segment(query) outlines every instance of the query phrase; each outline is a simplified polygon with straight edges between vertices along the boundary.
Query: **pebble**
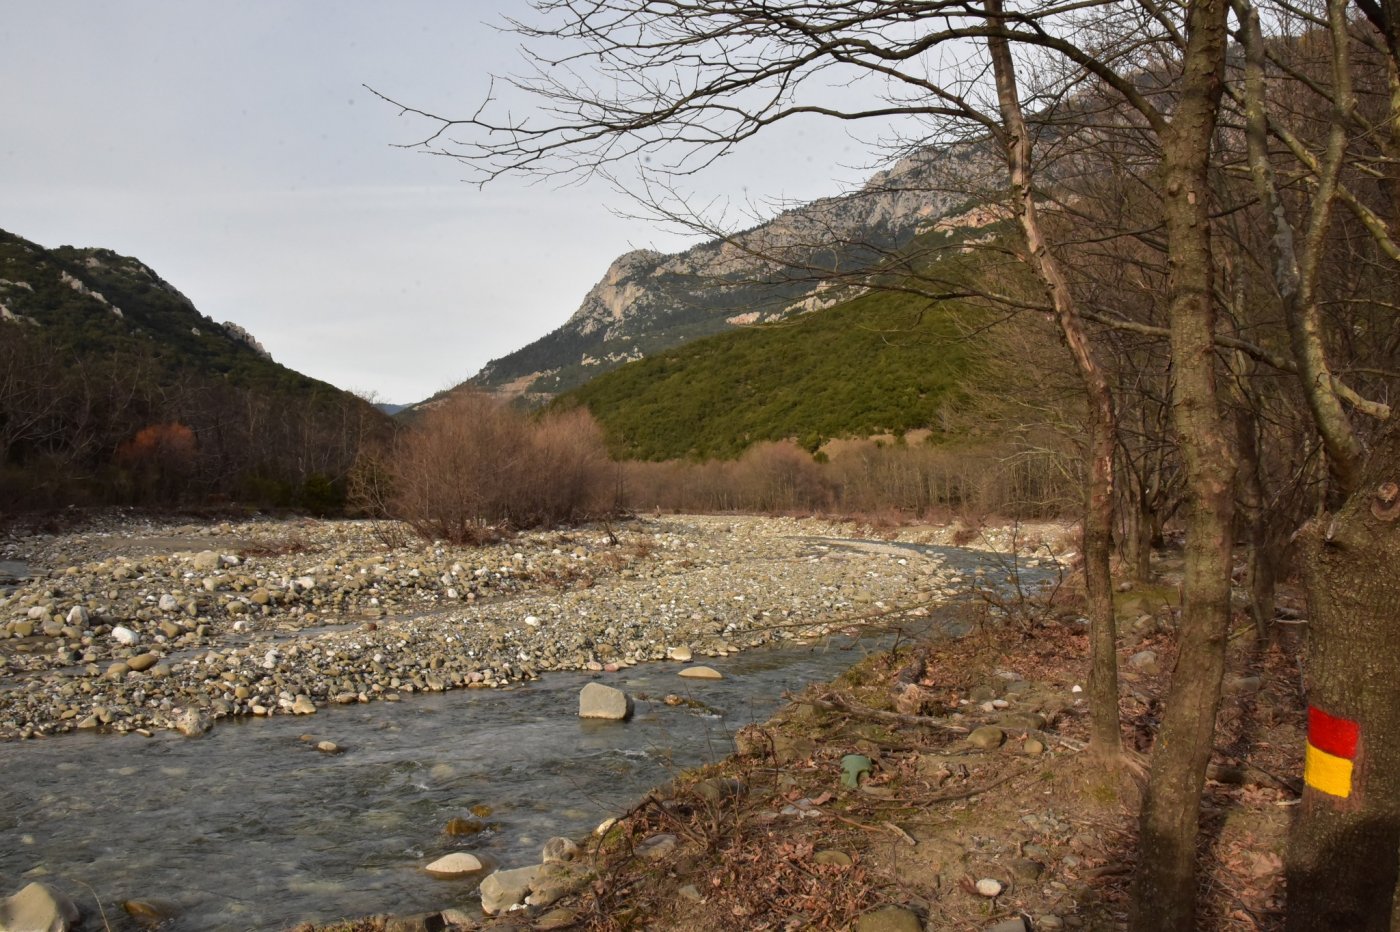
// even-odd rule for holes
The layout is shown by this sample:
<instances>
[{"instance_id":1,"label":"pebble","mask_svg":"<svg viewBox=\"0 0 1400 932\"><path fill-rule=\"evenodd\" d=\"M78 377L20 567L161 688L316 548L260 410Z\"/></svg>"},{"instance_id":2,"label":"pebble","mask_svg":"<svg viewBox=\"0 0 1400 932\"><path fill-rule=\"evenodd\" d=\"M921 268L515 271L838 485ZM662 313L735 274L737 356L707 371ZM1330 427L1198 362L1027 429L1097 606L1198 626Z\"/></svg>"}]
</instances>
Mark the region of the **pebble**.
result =
<instances>
[{"instance_id":1,"label":"pebble","mask_svg":"<svg viewBox=\"0 0 1400 932\"><path fill-rule=\"evenodd\" d=\"M85 530L15 539L6 555L29 561L31 577L0 597L0 639L44 637L55 646L3 654L10 687L0 693L0 740L73 731L103 706L115 732L171 728L198 735L219 717L308 713L327 703L350 704L450 689L507 687L551 670L619 670L640 662L726 655L763 644L825 637L872 603L891 605L958 592L959 577L939 554L918 556L877 545L813 552L812 541L825 537L848 541L858 530L822 519L668 516L640 519L617 528L618 547L598 528L520 534L507 543L480 547L426 546L407 535L405 547L386 548L371 521L253 521L195 524L132 518L104 518ZM919 532L918 543L948 543L935 533ZM295 535L297 548L279 547Z\"/></svg>"},{"instance_id":2,"label":"pebble","mask_svg":"<svg viewBox=\"0 0 1400 932\"><path fill-rule=\"evenodd\" d=\"M1002 892L1005 886L999 881L992 878L982 878L977 881L975 887L978 894L985 897L992 898L999 896Z\"/></svg>"}]
</instances>

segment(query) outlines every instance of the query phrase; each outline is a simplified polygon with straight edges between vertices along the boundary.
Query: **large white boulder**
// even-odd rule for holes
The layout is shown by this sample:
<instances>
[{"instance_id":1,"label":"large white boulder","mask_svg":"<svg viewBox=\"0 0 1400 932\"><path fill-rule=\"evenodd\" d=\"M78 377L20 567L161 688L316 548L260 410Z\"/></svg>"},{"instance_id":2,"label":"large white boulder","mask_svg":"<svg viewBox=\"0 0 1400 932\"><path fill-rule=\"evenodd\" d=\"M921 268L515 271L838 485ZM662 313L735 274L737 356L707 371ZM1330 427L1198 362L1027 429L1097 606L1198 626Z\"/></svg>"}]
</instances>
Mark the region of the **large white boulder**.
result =
<instances>
[{"instance_id":1,"label":"large white boulder","mask_svg":"<svg viewBox=\"0 0 1400 932\"><path fill-rule=\"evenodd\" d=\"M589 683L584 686L579 695L579 717L584 718L624 721L632 715L633 709L632 700L621 690L598 683Z\"/></svg>"}]
</instances>

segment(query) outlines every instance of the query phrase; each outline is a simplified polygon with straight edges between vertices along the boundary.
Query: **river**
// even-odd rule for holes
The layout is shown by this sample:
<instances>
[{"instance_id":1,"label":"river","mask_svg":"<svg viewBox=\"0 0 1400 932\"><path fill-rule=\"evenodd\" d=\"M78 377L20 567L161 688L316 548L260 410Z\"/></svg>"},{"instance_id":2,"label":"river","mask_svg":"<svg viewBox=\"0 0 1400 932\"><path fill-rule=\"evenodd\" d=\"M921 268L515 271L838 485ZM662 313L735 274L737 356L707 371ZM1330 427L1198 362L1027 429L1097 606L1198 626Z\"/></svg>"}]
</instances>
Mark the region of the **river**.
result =
<instances>
[{"instance_id":1,"label":"river","mask_svg":"<svg viewBox=\"0 0 1400 932\"><path fill-rule=\"evenodd\" d=\"M127 898L157 898L179 906L174 931L268 929L377 912L406 913L473 904L471 886L430 878L422 865L454 849L487 855L509 868L538 862L541 844L552 835L580 837L683 769L727 756L735 729L771 717L786 691L834 677L867 652L911 634L908 628L749 651L720 659L696 658L724 672L722 681L681 679L679 663L649 663L612 674L552 673L516 689L452 691L366 705L330 706L312 717L279 716L226 722L198 739L162 731L149 738L86 733L0 746L0 892L11 892L35 879L67 892L92 916L99 900L112 930L136 928L117 904ZM626 724L582 721L576 715L579 688L594 678L650 699L638 701L636 716ZM450 837L442 830L453 817L470 817L472 807L484 807L487 831ZM713 712L662 703L668 692L698 700ZM316 752L311 736L340 744L343 754ZM976 566L977 556L963 550L957 563Z\"/></svg>"}]
</instances>

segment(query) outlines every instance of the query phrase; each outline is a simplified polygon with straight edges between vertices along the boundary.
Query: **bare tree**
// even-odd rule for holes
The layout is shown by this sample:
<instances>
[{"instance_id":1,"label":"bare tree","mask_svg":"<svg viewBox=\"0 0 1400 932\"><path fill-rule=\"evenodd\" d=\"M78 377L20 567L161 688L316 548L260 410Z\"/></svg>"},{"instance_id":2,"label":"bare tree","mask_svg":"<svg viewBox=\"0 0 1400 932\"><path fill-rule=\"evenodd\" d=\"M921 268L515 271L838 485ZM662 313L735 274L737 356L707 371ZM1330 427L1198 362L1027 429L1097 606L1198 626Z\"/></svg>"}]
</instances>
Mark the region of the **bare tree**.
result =
<instances>
[{"instance_id":1,"label":"bare tree","mask_svg":"<svg viewBox=\"0 0 1400 932\"><path fill-rule=\"evenodd\" d=\"M604 172L639 155L662 152L661 172L693 172L777 121L812 114L844 120L914 118L934 128L923 142L947 140L950 127L987 133L1004 145L1026 251L1074 350L1094 414L1092 516L1086 519L1086 537L1094 538L1095 612L1103 612L1107 534L1100 511L1111 503L1112 399L1036 219L1029 147L1009 49L1031 49L1117 97L1155 145L1167 266L1168 327L1173 369L1173 421L1184 464L1188 540L1180 658L1144 804L1134 929L1184 929L1192 927L1198 808L1218 703L1229 614L1234 457L1217 383L1217 317L1210 222L1210 161L1223 85L1227 44L1227 0L1193 0L1181 6L1103 2L1048 4L1010 11L994 0L981 7L951 0L836 3L796 0L779 4L660 0L539 0L544 26L515 25L528 39L561 40L559 55L535 57L536 74L520 86L540 96L543 115L496 120L487 106L465 120L442 119L414 110L438 124L422 147L465 160L485 179L517 170L539 174ZM879 78L886 96L867 106L836 107L813 94L814 76ZM1116 732L1117 706L1096 695L1096 739ZM1096 650L1112 654L1111 614L1096 621ZM471 137L457 147L446 142L459 131ZM957 65L939 69L944 54Z\"/></svg>"}]
</instances>

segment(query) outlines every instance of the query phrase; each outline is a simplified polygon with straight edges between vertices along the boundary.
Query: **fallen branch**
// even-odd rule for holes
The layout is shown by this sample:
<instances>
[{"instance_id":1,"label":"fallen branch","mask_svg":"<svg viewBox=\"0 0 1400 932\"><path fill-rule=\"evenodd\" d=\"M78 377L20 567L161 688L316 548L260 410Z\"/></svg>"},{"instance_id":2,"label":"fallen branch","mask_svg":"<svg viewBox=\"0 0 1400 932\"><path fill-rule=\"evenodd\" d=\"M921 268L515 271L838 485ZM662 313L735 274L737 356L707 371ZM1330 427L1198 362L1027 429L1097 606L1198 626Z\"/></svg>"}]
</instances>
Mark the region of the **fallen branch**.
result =
<instances>
[{"instance_id":1,"label":"fallen branch","mask_svg":"<svg viewBox=\"0 0 1400 932\"><path fill-rule=\"evenodd\" d=\"M881 822L883 826L903 840L906 844L912 847L917 845L916 840L900 827L889 821Z\"/></svg>"},{"instance_id":2,"label":"fallen branch","mask_svg":"<svg viewBox=\"0 0 1400 932\"><path fill-rule=\"evenodd\" d=\"M878 825L871 825L857 821L833 812L827 811L827 815L841 822L863 830L882 834L887 831L893 833L908 845L913 846L917 844L916 840L906 832L891 822L885 821Z\"/></svg>"},{"instance_id":3,"label":"fallen branch","mask_svg":"<svg viewBox=\"0 0 1400 932\"><path fill-rule=\"evenodd\" d=\"M930 727L965 736L971 732L968 728L948 723L939 718L890 712L853 706L837 695L830 695L818 698L799 698L794 701L803 704L807 704L824 711L838 712L869 720L921 727Z\"/></svg>"}]
</instances>

